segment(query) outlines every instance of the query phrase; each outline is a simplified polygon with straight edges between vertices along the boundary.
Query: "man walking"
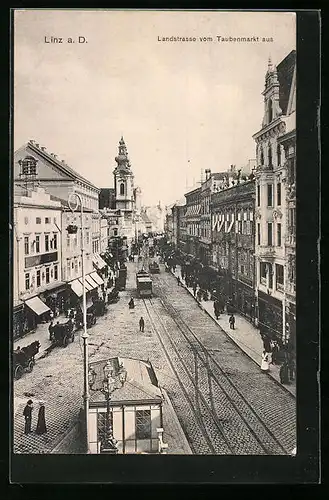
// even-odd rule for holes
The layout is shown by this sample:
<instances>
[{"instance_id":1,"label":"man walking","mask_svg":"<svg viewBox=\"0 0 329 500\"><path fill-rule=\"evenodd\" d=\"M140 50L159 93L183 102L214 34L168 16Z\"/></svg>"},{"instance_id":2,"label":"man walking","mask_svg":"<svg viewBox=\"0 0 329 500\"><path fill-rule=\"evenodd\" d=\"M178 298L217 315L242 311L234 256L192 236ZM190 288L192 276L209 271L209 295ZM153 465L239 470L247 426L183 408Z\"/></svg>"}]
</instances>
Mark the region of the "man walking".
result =
<instances>
[{"instance_id":1,"label":"man walking","mask_svg":"<svg viewBox=\"0 0 329 500\"><path fill-rule=\"evenodd\" d=\"M49 334L49 340L51 341L53 337L54 329L54 325L52 320L48 328Z\"/></svg>"},{"instance_id":2,"label":"man walking","mask_svg":"<svg viewBox=\"0 0 329 500\"><path fill-rule=\"evenodd\" d=\"M23 412L23 416L25 417L25 434L27 434L31 433L32 415L33 406L33 402L32 400L28 400Z\"/></svg>"},{"instance_id":3,"label":"man walking","mask_svg":"<svg viewBox=\"0 0 329 500\"><path fill-rule=\"evenodd\" d=\"M143 317L141 317L139 321L139 324L140 332L144 332L145 323Z\"/></svg>"},{"instance_id":4,"label":"man walking","mask_svg":"<svg viewBox=\"0 0 329 500\"><path fill-rule=\"evenodd\" d=\"M234 329L233 330L235 329L235 318L233 314L231 314L229 318L230 329Z\"/></svg>"}]
</instances>

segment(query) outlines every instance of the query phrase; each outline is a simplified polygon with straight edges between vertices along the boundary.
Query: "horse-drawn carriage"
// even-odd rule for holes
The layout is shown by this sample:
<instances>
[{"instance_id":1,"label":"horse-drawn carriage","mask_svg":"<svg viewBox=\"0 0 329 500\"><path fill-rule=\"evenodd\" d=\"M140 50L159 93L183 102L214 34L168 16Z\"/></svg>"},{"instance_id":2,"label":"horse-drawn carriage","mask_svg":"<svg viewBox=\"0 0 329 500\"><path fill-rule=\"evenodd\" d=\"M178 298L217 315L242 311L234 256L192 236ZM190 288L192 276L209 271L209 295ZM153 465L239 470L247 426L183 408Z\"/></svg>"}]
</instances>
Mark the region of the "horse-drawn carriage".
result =
<instances>
[{"instance_id":1,"label":"horse-drawn carriage","mask_svg":"<svg viewBox=\"0 0 329 500\"><path fill-rule=\"evenodd\" d=\"M69 342L74 342L75 335L74 334L74 321L71 317L67 322L63 323L59 323L54 326L52 335L51 339L53 344L64 347L68 347L67 346Z\"/></svg>"},{"instance_id":2,"label":"horse-drawn carriage","mask_svg":"<svg viewBox=\"0 0 329 500\"><path fill-rule=\"evenodd\" d=\"M149 265L149 269L150 273L154 274L158 274L160 273L160 269L159 264L155 261L151 261Z\"/></svg>"},{"instance_id":3,"label":"horse-drawn carriage","mask_svg":"<svg viewBox=\"0 0 329 500\"><path fill-rule=\"evenodd\" d=\"M20 379L24 372L32 372L35 362L35 355L39 352L40 346L40 341L34 341L29 345L20 349L15 350L13 353L13 369L14 379Z\"/></svg>"},{"instance_id":4,"label":"horse-drawn carriage","mask_svg":"<svg viewBox=\"0 0 329 500\"><path fill-rule=\"evenodd\" d=\"M112 289L114 290L110 290L112 291L108 293L107 302L109 304L117 303L119 299L119 293L118 289L114 288Z\"/></svg>"},{"instance_id":5,"label":"horse-drawn carriage","mask_svg":"<svg viewBox=\"0 0 329 500\"><path fill-rule=\"evenodd\" d=\"M103 316L107 311L107 309L105 301L102 299L98 298L93 300L93 303L91 307L92 309L91 311L93 312L95 316Z\"/></svg>"}]
</instances>

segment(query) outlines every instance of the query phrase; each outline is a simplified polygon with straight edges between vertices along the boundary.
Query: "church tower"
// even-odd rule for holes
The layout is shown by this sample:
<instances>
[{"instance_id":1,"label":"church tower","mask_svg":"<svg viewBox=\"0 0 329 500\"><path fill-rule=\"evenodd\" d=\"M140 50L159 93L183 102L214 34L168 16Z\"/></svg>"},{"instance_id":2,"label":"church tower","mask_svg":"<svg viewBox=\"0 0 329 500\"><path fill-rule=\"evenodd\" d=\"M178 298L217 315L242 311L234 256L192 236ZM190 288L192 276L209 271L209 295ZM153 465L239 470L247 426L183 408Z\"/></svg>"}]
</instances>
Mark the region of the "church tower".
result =
<instances>
[{"instance_id":1,"label":"church tower","mask_svg":"<svg viewBox=\"0 0 329 500\"><path fill-rule=\"evenodd\" d=\"M114 170L114 180L115 192L116 208L121 210L128 211L133 211L134 191L134 176L131 170L130 162L128 157L127 148L122 136L119 145L119 154L115 158L117 165Z\"/></svg>"},{"instance_id":2,"label":"church tower","mask_svg":"<svg viewBox=\"0 0 329 500\"><path fill-rule=\"evenodd\" d=\"M134 176L132 172L130 162L128 157L127 148L123 137L121 137L118 148L119 152L115 159L117 165L113 172L114 176L115 200L116 209L121 211L122 215L122 235L126 240L127 252L130 253L131 244L135 236L135 207L134 184Z\"/></svg>"}]
</instances>

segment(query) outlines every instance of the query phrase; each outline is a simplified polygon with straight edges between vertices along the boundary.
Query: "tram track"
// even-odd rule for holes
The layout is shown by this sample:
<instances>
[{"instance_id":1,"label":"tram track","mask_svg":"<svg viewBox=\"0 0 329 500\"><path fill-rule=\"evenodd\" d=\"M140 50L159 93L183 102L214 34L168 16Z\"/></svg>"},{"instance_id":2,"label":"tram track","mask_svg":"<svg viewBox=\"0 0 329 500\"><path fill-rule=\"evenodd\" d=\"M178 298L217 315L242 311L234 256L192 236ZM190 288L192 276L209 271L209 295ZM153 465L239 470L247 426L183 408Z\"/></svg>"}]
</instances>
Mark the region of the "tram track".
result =
<instances>
[{"instance_id":1,"label":"tram track","mask_svg":"<svg viewBox=\"0 0 329 500\"><path fill-rule=\"evenodd\" d=\"M200 392L198 394L199 398L199 413L196 409L192 399L187 390L181 375L179 373L163 340L163 336L159 332L159 328L156 323L157 320L168 338L168 333L165 326L159 319L159 316L153 307L152 299L143 299L143 302L152 327L162 347L163 351L172 370L175 375L181 390L188 404L194 419L194 425L197 425L204 439L208 449L208 454L232 454L232 450L230 446L226 441L225 436L222 436L222 440L219 446L214 444L214 430L218 432L217 428L212 431L206 428L205 423L201 416L201 406L207 410L207 405L204 398ZM192 383L196 392L198 389L195 385L188 369L176 348L175 350L176 355L184 369L185 375ZM195 454L201 454L192 441L190 444ZM156 322L151 312L151 308L156 316Z\"/></svg>"},{"instance_id":2,"label":"tram track","mask_svg":"<svg viewBox=\"0 0 329 500\"><path fill-rule=\"evenodd\" d=\"M221 392L227 400L248 430L253 439L256 440L263 453L268 454L289 454L290 450L272 431L242 393L236 385L214 357L207 349L183 318L174 306L166 300L166 294L158 279L155 284L161 292L161 298L163 306L166 310L176 325L177 329L191 350L196 353L207 373L209 390L210 405L214 420L218 419L213 398L216 390ZM169 336L172 346L174 341ZM210 387L213 382L214 388Z\"/></svg>"}]
</instances>

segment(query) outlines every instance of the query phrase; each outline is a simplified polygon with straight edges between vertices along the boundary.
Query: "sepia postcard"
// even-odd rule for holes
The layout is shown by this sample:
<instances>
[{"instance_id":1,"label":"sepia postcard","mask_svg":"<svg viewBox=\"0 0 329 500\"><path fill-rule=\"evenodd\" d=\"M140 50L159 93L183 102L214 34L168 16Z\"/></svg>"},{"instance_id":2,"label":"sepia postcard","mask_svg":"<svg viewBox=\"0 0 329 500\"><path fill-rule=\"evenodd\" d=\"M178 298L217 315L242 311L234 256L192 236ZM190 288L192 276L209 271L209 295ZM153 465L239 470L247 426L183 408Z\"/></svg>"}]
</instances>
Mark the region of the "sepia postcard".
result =
<instances>
[{"instance_id":1,"label":"sepia postcard","mask_svg":"<svg viewBox=\"0 0 329 500\"><path fill-rule=\"evenodd\" d=\"M298 73L297 13L285 11L176 11L145 10L13 9L12 90L13 113L11 182L12 186L12 315L11 322L12 454L16 455L67 455L67 460L80 456L101 455L113 463L121 455L162 455L161 464L173 456L205 456L284 457L294 462L299 454L297 387L299 379L297 289L297 213L299 151L296 146Z\"/></svg>"}]
</instances>

